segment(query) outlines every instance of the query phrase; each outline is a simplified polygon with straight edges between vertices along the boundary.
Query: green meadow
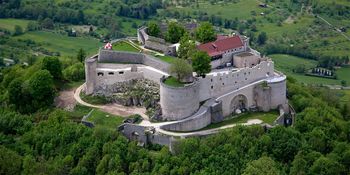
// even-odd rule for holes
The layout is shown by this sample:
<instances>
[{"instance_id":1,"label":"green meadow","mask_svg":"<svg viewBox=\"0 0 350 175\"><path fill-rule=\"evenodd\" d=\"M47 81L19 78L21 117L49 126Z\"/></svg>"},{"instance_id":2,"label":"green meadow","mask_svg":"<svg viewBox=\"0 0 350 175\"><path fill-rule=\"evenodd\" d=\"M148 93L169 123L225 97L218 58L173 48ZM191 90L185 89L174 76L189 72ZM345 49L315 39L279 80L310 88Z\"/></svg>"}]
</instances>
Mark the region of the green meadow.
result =
<instances>
[{"instance_id":1,"label":"green meadow","mask_svg":"<svg viewBox=\"0 0 350 175\"><path fill-rule=\"evenodd\" d=\"M16 25L20 26L24 29L22 30L26 30L27 26L30 21L30 20L15 19L9 18L5 18L7 19L0 19L0 28L8 30L12 32L14 31L15 24Z\"/></svg>"},{"instance_id":2,"label":"green meadow","mask_svg":"<svg viewBox=\"0 0 350 175\"><path fill-rule=\"evenodd\" d=\"M284 73L288 76L290 76L294 78L299 82L305 83L308 84L312 84L321 85L319 84L328 85L339 85L341 84L341 80L346 80L344 81L350 82L350 67L344 67L336 70L337 75L338 79L331 79L316 77L310 76L306 76L306 75L293 72L293 70L296 66L301 65L305 65L305 68L308 69L317 66L317 61L302 58L289 55L279 54L268 55L274 61L276 69Z\"/></svg>"},{"instance_id":3,"label":"green meadow","mask_svg":"<svg viewBox=\"0 0 350 175\"><path fill-rule=\"evenodd\" d=\"M103 46L103 43L99 42L99 40L88 37L71 37L57 33L49 31L36 31L34 32L26 32L25 34L18 36L17 36L13 38L24 39L29 39L41 44L41 48L42 47L49 50L49 51L58 52L63 56L69 56L76 55L77 51L81 48L85 50L86 51L88 55L92 55L98 52L99 47Z\"/></svg>"}]
</instances>

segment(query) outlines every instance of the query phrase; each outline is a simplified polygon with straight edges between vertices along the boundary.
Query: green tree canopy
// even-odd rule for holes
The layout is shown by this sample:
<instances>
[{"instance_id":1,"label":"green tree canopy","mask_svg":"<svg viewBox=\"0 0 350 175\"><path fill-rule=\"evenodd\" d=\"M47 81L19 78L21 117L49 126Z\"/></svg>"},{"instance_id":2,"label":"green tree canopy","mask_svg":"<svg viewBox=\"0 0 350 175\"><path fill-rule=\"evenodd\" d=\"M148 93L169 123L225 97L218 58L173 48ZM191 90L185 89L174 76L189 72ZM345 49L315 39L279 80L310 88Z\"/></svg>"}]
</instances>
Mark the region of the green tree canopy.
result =
<instances>
[{"instance_id":1,"label":"green tree canopy","mask_svg":"<svg viewBox=\"0 0 350 175\"><path fill-rule=\"evenodd\" d=\"M180 39L186 32L184 28L175 22L170 22L168 26L168 29L165 35L166 42L167 41L171 43L175 43L179 42Z\"/></svg>"},{"instance_id":2,"label":"green tree canopy","mask_svg":"<svg viewBox=\"0 0 350 175\"><path fill-rule=\"evenodd\" d=\"M17 36L23 34L23 28L21 26L17 25L15 25L14 30L14 34L12 35Z\"/></svg>"},{"instance_id":3,"label":"green tree canopy","mask_svg":"<svg viewBox=\"0 0 350 175\"><path fill-rule=\"evenodd\" d=\"M175 77L181 82L183 82L182 79L189 75L191 76L193 70L191 65L185 60L181 59L176 59L173 64L172 64L170 68L170 72L173 74L175 74Z\"/></svg>"},{"instance_id":4,"label":"green tree canopy","mask_svg":"<svg viewBox=\"0 0 350 175\"><path fill-rule=\"evenodd\" d=\"M21 164L22 158L15 152L1 145L0 146L0 174L13 175L21 174Z\"/></svg>"},{"instance_id":5,"label":"green tree canopy","mask_svg":"<svg viewBox=\"0 0 350 175\"><path fill-rule=\"evenodd\" d=\"M46 107L51 106L53 102L55 95L55 91L54 87L53 78L49 71L45 70L41 70L37 72L29 79L28 86L29 84L29 90L32 97L33 98L32 105L35 110Z\"/></svg>"},{"instance_id":6,"label":"green tree canopy","mask_svg":"<svg viewBox=\"0 0 350 175\"><path fill-rule=\"evenodd\" d=\"M266 42L268 38L266 32L262 32L258 35L257 42L259 45L264 45Z\"/></svg>"},{"instance_id":7,"label":"green tree canopy","mask_svg":"<svg viewBox=\"0 0 350 175\"><path fill-rule=\"evenodd\" d=\"M187 33L186 33L181 37L180 41L180 45L177 53L179 58L186 59L190 59L192 54L195 52L196 48L195 42L191 39Z\"/></svg>"},{"instance_id":8,"label":"green tree canopy","mask_svg":"<svg viewBox=\"0 0 350 175\"><path fill-rule=\"evenodd\" d=\"M156 37L159 37L161 34L160 28L158 24L155 22L149 22L147 30L148 35Z\"/></svg>"},{"instance_id":9,"label":"green tree canopy","mask_svg":"<svg viewBox=\"0 0 350 175\"><path fill-rule=\"evenodd\" d=\"M269 157L268 157L265 156L258 159L248 163L248 164L244 171L243 175L279 175L280 173L274 160L273 160Z\"/></svg>"},{"instance_id":10,"label":"green tree canopy","mask_svg":"<svg viewBox=\"0 0 350 175\"><path fill-rule=\"evenodd\" d=\"M45 57L42 62L42 69L44 70L48 70L50 73L54 78L55 79L61 79L62 77L62 66L60 60L56 57Z\"/></svg>"},{"instance_id":11,"label":"green tree canopy","mask_svg":"<svg viewBox=\"0 0 350 175\"><path fill-rule=\"evenodd\" d=\"M211 64L211 59L207 53L206 52L198 51L192 55L192 66L194 70L197 74L198 75L202 76L211 71L211 67L210 62Z\"/></svg>"},{"instance_id":12,"label":"green tree canopy","mask_svg":"<svg viewBox=\"0 0 350 175\"><path fill-rule=\"evenodd\" d=\"M197 29L195 35L196 35L196 39L200 42L205 43L212 41L214 41L216 39L216 35L213 27L209 22L205 22L201 24L200 25Z\"/></svg>"},{"instance_id":13,"label":"green tree canopy","mask_svg":"<svg viewBox=\"0 0 350 175\"><path fill-rule=\"evenodd\" d=\"M86 53L81 47L78 51L77 55L77 59L79 62L83 62L84 61L86 56Z\"/></svg>"},{"instance_id":14,"label":"green tree canopy","mask_svg":"<svg viewBox=\"0 0 350 175\"><path fill-rule=\"evenodd\" d=\"M83 63L75 63L75 64L68 67L63 71L64 78L71 81L76 81L83 80L85 76L85 71Z\"/></svg>"}]
</instances>

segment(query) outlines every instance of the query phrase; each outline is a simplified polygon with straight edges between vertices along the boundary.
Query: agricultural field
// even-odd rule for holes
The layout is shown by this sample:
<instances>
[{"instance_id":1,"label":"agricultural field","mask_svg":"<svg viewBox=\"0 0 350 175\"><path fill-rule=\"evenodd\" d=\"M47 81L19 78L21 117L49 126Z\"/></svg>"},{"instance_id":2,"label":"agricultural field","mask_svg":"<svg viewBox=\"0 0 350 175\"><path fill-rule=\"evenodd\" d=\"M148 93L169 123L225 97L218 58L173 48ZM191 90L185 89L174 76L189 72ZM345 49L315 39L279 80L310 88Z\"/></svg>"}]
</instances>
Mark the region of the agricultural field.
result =
<instances>
[{"instance_id":1,"label":"agricultural field","mask_svg":"<svg viewBox=\"0 0 350 175\"><path fill-rule=\"evenodd\" d=\"M27 26L30 21L30 20L15 19L9 18L7 19L0 19L0 29L3 29L8 30L12 32L14 31L15 24L16 25L17 25L23 28L23 30L26 30Z\"/></svg>"},{"instance_id":2,"label":"agricultural field","mask_svg":"<svg viewBox=\"0 0 350 175\"><path fill-rule=\"evenodd\" d=\"M213 4L205 0L198 0L198 4L194 3L190 6L176 6L166 9L167 10L177 11L181 13L188 14L190 15L195 11L206 13L209 15L217 15L223 18L232 19L236 18L241 19L248 19L252 17L251 12L254 11L258 14L265 11L265 9L258 6L259 2L255 0L241 0L235 3L235 2L226 3L220 2ZM246 10L236 10L238 9L248 9Z\"/></svg>"},{"instance_id":3,"label":"agricultural field","mask_svg":"<svg viewBox=\"0 0 350 175\"><path fill-rule=\"evenodd\" d=\"M341 80L349 81L350 69L349 67L341 68L336 71L338 79L331 79L316 77L311 76L307 76L293 72L293 69L297 67L296 66L300 65L304 65L306 69L312 68L318 65L316 61L302 58L288 55L279 54L275 54L273 55L269 55L269 57L271 57L275 64L275 68L280 71L284 73L288 76L290 76L294 78L299 82L310 84L321 85L319 84L328 85L339 85L341 84Z\"/></svg>"},{"instance_id":4,"label":"agricultural field","mask_svg":"<svg viewBox=\"0 0 350 175\"><path fill-rule=\"evenodd\" d=\"M100 42L99 41L99 40L88 37L69 37L65 35L62 35L62 34L49 31L36 31L34 32L27 32L24 34L19 36L13 37L16 39L30 39L42 45L40 46L53 52L59 52L63 56L74 56L80 48L84 49L86 51L88 55L92 55L96 53L97 53L98 49L104 44Z\"/></svg>"}]
</instances>

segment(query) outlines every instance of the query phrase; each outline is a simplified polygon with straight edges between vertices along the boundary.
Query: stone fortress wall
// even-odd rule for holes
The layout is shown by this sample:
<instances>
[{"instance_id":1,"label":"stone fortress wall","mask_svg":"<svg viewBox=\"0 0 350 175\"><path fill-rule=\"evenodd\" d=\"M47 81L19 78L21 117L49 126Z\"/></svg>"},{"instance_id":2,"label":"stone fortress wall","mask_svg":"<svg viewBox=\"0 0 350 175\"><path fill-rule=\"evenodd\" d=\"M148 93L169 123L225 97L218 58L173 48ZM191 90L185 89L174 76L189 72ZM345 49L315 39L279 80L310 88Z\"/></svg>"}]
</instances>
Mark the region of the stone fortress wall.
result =
<instances>
[{"instance_id":1,"label":"stone fortress wall","mask_svg":"<svg viewBox=\"0 0 350 175\"><path fill-rule=\"evenodd\" d=\"M121 81L126 81L131 79L146 78L154 81L160 84L160 101L163 117L168 120L176 120L177 122L162 126L162 129L176 131L188 131L197 130L203 128L211 123L219 122L223 120L224 116L228 116L235 112L242 104L246 109L255 108L265 111L287 106L286 91L286 77L282 74L274 72L274 64L271 60L262 61L258 64L252 67L218 71L207 74L205 78L199 77L195 82L184 87L169 87L160 81L161 77L168 76L169 64L168 64L144 54L101 50L99 56L91 58L86 60L86 93L91 94L98 88ZM107 63L125 63L127 64L109 64ZM200 101L204 103L200 107Z\"/></svg>"},{"instance_id":2,"label":"stone fortress wall","mask_svg":"<svg viewBox=\"0 0 350 175\"><path fill-rule=\"evenodd\" d=\"M164 39L151 36L150 37L147 33L147 27L143 26L137 30L137 37L138 41L144 45L145 47L146 48L154 50L159 51L167 55L171 55L175 56L176 54L176 47L171 44L166 42Z\"/></svg>"},{"instance_id":3,"label":"stone fortress wall","mask_svg":"<svg viewBox=\"0 0 350 175\"><path fill-rule=\"evenodd\" d=\"M192 115L198 110L199 106L200 98L199 100L200 84L196 79L192 84L187 84L183 87L175 87L169 86L163 83L163 78L159 81L161 82L160 91L160 102L162 109L162 116L168 120L180 120L188 117Z\"/></svg>"}]
</instances>

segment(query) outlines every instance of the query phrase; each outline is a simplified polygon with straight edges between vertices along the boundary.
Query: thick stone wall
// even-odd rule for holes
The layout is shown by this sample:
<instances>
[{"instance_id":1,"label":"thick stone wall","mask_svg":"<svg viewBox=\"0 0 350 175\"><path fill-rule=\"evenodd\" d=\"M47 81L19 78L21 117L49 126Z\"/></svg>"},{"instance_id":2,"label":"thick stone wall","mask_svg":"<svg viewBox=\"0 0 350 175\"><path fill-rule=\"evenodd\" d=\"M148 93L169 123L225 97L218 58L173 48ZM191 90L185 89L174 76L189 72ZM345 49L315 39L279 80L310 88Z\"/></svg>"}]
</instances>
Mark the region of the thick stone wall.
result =
<instances>
[{"instance_id":1,"label":"thick stone wall","mask_svg":"<svg viewBox=\"0 0 350 175\"><path fill-rule=\"evenodd\" d=\"M222 105L221 101L209 100L208 101L204 103L196 113L190 117L175 123L170 124L161 126L161 129L172 131L193 131L201 129L207 126L212 123L222 122L223 118L222 111L221 105Z\"/></svg>"},{"instance_id":2,"label":"thick stone wall","mask_svg":"<svg viewBox=\"0 0 350 175\"><path fill-rule=\"evenodd\" d=\"M188 117L195 113L198 110L199 106L199 83L198 81L194 81L193 83L186 85L183 87L172 87L167 85L163 83L163 80L161 80L160 93L161 99L160 97L160 102L162 109L162 115L164 119L171 120L180 120Z\"/></svg>"},{"instance_id":3,"label":"thick stone wall","mask_svg":"<svg viewBox=\"0 0 350 175\"><path fill-rule=\"evenodd\" d=\"M208 74L205 78L199 78L200 84L200 101L204 101L213 97L217 97L228 92L233 91L257 81L268 78L273 76L274 70L274 65L272 61L264 61L257 65L251 68L245 68L236 70L232 70L224 71L216 73L216 72Z\"/></svg>"},{"instance_id":4,"label":"thick stone wall","mask_svg":"<svg viewBox=\"0 0 350 175\"><path fill-rule=\"evenodd\" d=\"M271 104L270 102L271 109L273 109L277 108L281 105L285 105L287 104L286 89L286 79L279 79L281 80L273 81L268 82L268 86L272 87L271 88Z\"/></svg>"}]
</instances>

